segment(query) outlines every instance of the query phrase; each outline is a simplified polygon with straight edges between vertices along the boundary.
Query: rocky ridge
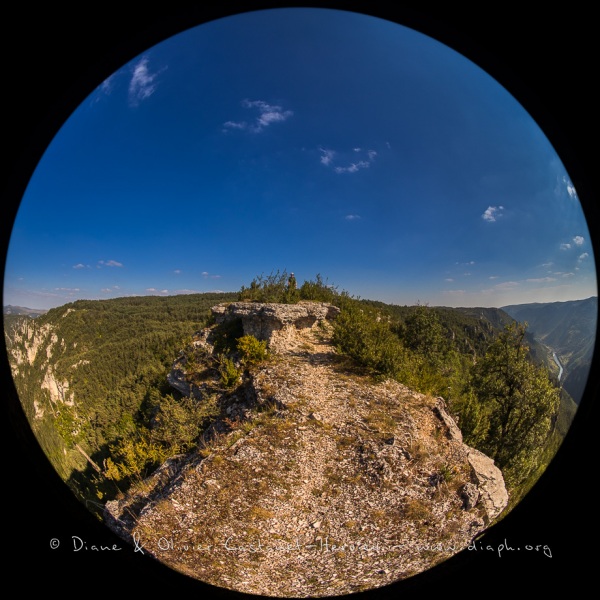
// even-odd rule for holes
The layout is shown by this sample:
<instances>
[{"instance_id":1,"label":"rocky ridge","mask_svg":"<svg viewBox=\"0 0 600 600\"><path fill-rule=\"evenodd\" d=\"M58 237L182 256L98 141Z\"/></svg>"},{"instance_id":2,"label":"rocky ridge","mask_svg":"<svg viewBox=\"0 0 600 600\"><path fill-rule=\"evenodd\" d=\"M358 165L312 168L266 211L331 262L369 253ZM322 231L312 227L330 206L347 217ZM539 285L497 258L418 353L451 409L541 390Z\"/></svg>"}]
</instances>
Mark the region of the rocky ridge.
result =
<instances>
[{"instance_id":1,"label":"rocky ridge","mask_svg":"<svg viewBox=\"0 0 600 600\"><path fill-rule=\"evenodd\" d=\"M508 499L502 476L489 457L466 445L443 400L419 394L394 381L374 381L336 353L332 345L329 321L337 316L337 308L321 304L278 305L235 303L213 308L217 324L240 318L245 334L268 340L272 359L250 370L239 388L222 396L226 416L213 426L198 451L169 460L156 473L123 498L106 504L106 522L119 534L178 571L214 585L248 593L284 597L339 595L382 586L424 571L465 548L506 506ZM179 361L169 381L185 383L185 370ZM211 329L199 334L195 343L211 348Z\"/></svg>"}]
</instances>

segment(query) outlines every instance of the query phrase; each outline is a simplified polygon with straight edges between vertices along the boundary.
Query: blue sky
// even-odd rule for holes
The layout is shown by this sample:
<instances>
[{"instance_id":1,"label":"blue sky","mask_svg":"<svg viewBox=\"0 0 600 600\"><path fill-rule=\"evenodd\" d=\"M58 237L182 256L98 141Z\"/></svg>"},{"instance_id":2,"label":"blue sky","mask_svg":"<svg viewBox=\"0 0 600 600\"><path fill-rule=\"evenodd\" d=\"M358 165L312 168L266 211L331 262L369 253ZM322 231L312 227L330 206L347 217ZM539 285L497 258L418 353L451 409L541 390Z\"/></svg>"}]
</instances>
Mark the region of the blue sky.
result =
<instances>
[{"instance_id":1,"label":"blue sky","mask_svg":"<svg viewBox=\"0 0 600 600\"><path fill-rule=\"evenodd\" d=\"M81 298L99 299L119 296L237 290L257 275L279 270L294 271L300 283L319 274L353 295L400 304L424 303L449 306L488 306L579 299L598 294L590 235L577 194L558 156L535 122L507 92L469 60L424 35L374 17L325 9L276 9L239 15L198 26L145 51L98 86L64 125L43 156L22 200L11 238L4 281L4 303L47 309Z\"/></svg>"}]
</instances>

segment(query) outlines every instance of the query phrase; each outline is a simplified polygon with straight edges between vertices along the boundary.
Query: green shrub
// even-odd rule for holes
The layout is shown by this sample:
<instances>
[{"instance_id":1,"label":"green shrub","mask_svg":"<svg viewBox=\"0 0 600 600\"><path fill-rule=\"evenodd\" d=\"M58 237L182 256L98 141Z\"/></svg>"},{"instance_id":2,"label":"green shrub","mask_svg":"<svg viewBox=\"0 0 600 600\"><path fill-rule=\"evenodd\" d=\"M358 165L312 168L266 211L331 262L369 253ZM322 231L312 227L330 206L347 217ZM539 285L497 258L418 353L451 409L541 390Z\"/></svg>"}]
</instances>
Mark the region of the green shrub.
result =
<instances>
[{"instance_id":1,"label":"green shrub","mask_svg":"<svg viewBox=\"0 0 600 600\"><path fill-rule=\"evenodd\" d=\"M237 368L232 360L222 355L219 358L219 371L222 385L229 389L235 387L239 382L241 373Z\"/></svg>"},{"instance_id":2,"label":"green shrub","mask_svg":"<svg viewBox=\"0 0 600 600\"><path fill-rule=\"evenodd\" d=\"M258 364L264 361L268 358L267 341L260 341L252 335L247 335L237 339L237 348L240 354L242 363L247 367Z\"/></svg>"},{"instance_id":3,"label":"green shrub","mask_svg":"<svg viewBox=\"0 0 600 600\"><path fill-rule=\"evenodd\" d=\"M378 319L373 310L356 302L348 302L334 322L333 342L340 351L356 360L362 365L378 373L392 377L396 377L401 370L405 357L405 350L397 337L390 329L389 323L385 320Z\"/></svg>"}]
</instances>

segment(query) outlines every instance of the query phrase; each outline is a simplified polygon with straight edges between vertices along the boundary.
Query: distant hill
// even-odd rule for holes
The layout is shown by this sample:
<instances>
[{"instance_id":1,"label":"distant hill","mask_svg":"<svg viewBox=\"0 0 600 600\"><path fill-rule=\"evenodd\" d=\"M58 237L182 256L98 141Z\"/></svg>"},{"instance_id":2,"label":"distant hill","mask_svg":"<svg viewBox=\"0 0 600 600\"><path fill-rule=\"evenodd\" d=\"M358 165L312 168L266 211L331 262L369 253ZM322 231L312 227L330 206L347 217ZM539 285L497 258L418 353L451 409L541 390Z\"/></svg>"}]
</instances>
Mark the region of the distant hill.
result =
<instances>
[{"instance_id":1,"label":"distant hill","mask_svg":"<svg viewBox=\"0 0 600 600\"><path fill-rule=\"evenodd\" d=\"M517 321L528 323L528 329L538 342L542 343L556 353L564 368L562 382L564 387L578 404L582 397L590 368L595 345L598 309L598 297L591 297L583 300L547 303L537 303L503 306L503 310Z\"/></svg>"},{"instance_id":2,"label":"distant hill","mask_svg":"<svg viewBox=\"0 0 600 600\"><path fill-rule=\"evenodd\" d=\"M3 307L3 315L26 315L34 318L45 314L49 311L45 309L35 309L19 306L7 305Z\"/></svg>"}]
</instances>

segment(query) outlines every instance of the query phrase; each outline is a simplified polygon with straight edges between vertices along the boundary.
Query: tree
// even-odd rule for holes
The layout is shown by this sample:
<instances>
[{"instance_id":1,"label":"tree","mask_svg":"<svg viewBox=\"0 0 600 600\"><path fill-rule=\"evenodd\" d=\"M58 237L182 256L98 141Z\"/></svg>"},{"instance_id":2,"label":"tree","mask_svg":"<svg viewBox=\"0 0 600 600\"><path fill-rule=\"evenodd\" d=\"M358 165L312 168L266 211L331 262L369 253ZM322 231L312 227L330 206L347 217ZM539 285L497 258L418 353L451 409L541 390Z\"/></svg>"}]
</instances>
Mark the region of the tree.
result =
<instances>
[{"instance_id":1,"label":"tree","mask_svg":"<svg viewBox=\"0 0 600 600\"><path fill-rule=\"evenodd\" d=\"M448 348L448 343L444 335L444 329L435 310L425 305L418 304L413 310L406 319L404 324L400 332L401 337L408 348L424 356L429 360L433 360L447 352Z\"/></svg>"},{"instance_id":2,"label":"tree","mask_svg":"<svg viewBox=\"0 0 600 600\"><path fill-rule=\"evenodd\" d=\"M482 450L491 456L502 471L509 486L519 485L539 466L545 445L552 431L552 424L557 414L560 401L560 392L551 382L546 368L535 366L528 358L528 348L523 342L527 325L514 323L507 326L503 332L490 346L484 357L474 368L472 387L486 415L486 431L483 437Z\"/></svg>"}]
</instances>

